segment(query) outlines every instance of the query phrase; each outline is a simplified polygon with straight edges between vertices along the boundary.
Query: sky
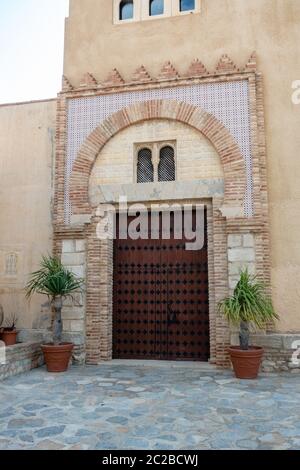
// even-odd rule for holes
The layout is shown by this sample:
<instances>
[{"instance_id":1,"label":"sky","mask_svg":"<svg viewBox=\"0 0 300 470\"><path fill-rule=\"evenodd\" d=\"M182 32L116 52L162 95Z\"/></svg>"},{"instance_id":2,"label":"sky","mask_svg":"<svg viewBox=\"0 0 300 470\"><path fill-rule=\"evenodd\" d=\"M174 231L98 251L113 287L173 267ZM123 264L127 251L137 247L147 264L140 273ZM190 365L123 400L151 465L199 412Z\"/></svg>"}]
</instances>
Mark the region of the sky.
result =
<instances>
[{"instance_id":1,"label":"sky","mask_svg":"<svg viewBox=\"0 0 300 470\"><path fill-rule=\"evenodd\" d=\"M54 98L61 88L61 81L63 70L64 20L68 13L69 0L0 0L0 104L15 102Z\"/></svg>"}]
</instances>

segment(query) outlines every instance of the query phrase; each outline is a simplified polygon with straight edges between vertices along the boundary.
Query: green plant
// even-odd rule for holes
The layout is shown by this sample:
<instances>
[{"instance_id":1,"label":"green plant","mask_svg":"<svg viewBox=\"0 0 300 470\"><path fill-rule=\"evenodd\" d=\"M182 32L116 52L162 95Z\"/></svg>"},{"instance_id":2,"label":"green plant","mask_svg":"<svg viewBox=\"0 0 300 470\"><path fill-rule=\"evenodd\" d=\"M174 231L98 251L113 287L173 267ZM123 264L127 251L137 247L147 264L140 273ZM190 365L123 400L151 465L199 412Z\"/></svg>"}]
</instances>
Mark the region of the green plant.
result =
<instances>
[{"instance_id":1,"label":"green plant","mask_svg":"<svg viewBox=\"0 0 300 470\"><path fill-rule=\"evenodd\" d=\"M5 318L4 322L3 323L3 327L5 331L14 331L16 328L16 324L18 320L18 316L15 314L11 314L9 317Z\"/></svg>"},{"instance_id":2,"label":"green plant","mask_svg":"<svg viewBox=\"0 0 300 470\"><path fill-rule=\"evenodd\" d=\"M50 301L54 311L53 332L53 343L56 345L61 344L63 327L62 314L63 301L65 298L72 297L75 292L81 291L83 283L83 279L79 278L69 270L64 267L60 259L50 256L44 256L41 262L41 266L39 270L31 274L30 279L26 287L26 295L28 299L35 293L47 295Z\"/></svg>"},{"instance_id":3,"label":"green plant","mask_svg":"<svg viewBox=\"0 0 300 470\"><path fill-rule=\"evenodd\" d=\"M218 305L219 312L223 314L228 321L232 324L240 327L240 346L242 350L249 350L250 327L261 329L265 327L266 323L279 318L274 310L270 297L267 295L264 284L258 280L256 276L251 276L247 269L240 273L240 278L234 290L233 295L221 301Z\"/></svg>"}]
</instances>

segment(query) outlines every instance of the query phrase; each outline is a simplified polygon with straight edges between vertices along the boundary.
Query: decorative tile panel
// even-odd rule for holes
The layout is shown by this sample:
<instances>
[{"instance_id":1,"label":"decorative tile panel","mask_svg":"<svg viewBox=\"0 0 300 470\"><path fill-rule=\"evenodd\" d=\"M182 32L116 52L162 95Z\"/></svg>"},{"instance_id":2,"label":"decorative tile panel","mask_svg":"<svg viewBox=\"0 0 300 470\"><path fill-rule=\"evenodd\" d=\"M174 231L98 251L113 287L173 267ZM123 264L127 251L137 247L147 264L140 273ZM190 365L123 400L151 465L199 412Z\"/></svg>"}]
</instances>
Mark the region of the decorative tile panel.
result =
<instances>
[{"instance_id":1,"label":"decorative tile panel","mask_svg":"<svg viewBox=\"0 0 300 470\"><path fill-rule=\"evenodd\" d=\"M72 211L69 196L69 183L73 165L82 144L92 131L111 115L124 108L135 103L153 100L170 100L188 103L201 108L215 116L226 128L234 138L239 146L245 161L247 177L247 187L245 197L245 215L249 217L253 216L253 185L252 168L249 93L249 85L247 80L237 80L225 82L200 84L183 86L115 93L97 96L69 99L68 104L67 147L67 155L65 173L65 222L69 224Z\"/></svg>"}]
</instances>

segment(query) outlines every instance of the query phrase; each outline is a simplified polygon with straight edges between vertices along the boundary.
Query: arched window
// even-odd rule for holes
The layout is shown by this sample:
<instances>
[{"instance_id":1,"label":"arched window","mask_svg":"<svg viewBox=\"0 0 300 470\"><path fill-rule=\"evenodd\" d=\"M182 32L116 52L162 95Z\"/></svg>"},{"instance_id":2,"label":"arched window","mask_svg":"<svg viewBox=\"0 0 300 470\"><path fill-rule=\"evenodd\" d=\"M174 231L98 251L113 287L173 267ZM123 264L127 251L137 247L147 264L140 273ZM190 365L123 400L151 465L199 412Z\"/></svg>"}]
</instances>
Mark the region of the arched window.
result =
<instances>
[{"instance_id":1,"label":"arched window","mask_svg":"<svg viewBox=\"0 0 300 470\"><path fill-rule=\"evenodd\" d=\"M134 9L133 0L123 0L120 2L119 13L119 18L120 20L124 20L133 19L134 13Z\"/></svg>"},{"instance_id":2,"label":"arched window","mask_svg":"<svg viewBox=\"0 0 300 470\"><path fill-rule=\"evenodd\" d=\"M180 4L180 10L181 12L185 11L194 10L195 8L195 0L179 0Z\"/></svg>"},{"instance_id":3,"label":"arched window","mask_svg":"<svg viewBox=\"0 0 300 470\"><path fill-rule=\"evenodd\" d=\"M143 148L138 152L137 165L137 183L141 183L154 182L154 169L152 161L152 154L151 150L147 148Z\"/></svg>"},{"instance_id":4,"label":"arched window","mask_svg":"<svg viewBox=\"0 0 300 470\"><path fill-rule=\"evenodd\" d=\"M150 16L161 15L164 13L164 0L150 0L149 7L149 14Z\"/></svg>"},{"instance_id":5,"label":"arched window","mask_svg":"<svg viewBox=\"0 0 300 470\"><path fill-rule=\"evenodd\" d=\"M176 174L175 165L175 158L174 151L173 147L169 146L166 146L160 149L160 158L158 168L158 181L175 181Z\"/></svg>"}]
</instances>

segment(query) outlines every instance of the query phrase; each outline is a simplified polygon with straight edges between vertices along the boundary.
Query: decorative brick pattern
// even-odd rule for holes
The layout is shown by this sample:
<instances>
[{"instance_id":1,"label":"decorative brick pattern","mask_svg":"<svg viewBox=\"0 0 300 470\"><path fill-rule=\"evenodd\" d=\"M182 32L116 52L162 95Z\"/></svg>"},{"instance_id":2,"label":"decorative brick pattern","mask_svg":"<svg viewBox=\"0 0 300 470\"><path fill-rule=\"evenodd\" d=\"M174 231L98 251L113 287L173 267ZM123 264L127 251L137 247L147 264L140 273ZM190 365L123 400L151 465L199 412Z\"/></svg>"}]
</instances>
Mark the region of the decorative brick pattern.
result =
<instances>
[{"instance_id":1,"label":"decorative brick pattern","mask_svg":"<svg viewBox=\"0 0 300 470\"><path fill-rule=\"evenodd\" d=\"M143 83L152 81L152 79L145 67L143 65L137 69L133 75L132 80L132 82L138 82Z\"/></svg>"},{"instance_id":2,"label":"decorative brick pattern","mask_svg":"<svg viewBox=\"0 0 300 470\"><path fill-rule=\"evenodd\" d=\"M198 130L212 142L222 161L225 179L224 206L238 208L242 212L246 183L244 162L238 146L232 137L220 122L210 114L192 105L170 101L157 100L133 105L113 115L99 126L89 137L83 146L73 167L70 188L70 195L74 214L89 214L93 211L90 206L88 191L90 174L97 156L106 143L121 130L133 124L151 119L166 119L178 121L189 125Z\"/></svg>"},{"instance_id":3,"label":"decorative brick pattern","mask_svg":"<svg viewBox=\"0 0 300 470\"><path fill-rule=\"evenodd\" d=\"M108 360L112 358L112 293L113 259L113 242L110 240L100 240L96 238L96 228L99 220L96 216L92 221L87 232L87 264L88 268L87 277L86 319L86 351L88 364L97 364L104 360Z\"/></svg>"},{"instance_id":4,"label":"decorative brick pattern","mask_svg":"<svg viewBox=\"0 0 300 470\"><path fill-rule=\"evenodd\" d=\"M115 68L108 76L106 80L103 83L102 81L102 86L107 87L111 87L123 85L125 84L125 82L118 70Z\"/></svg>"},{"instance_id":5,"label":"decorative brick pattern","mask_svg":"<svg viewBox=\"0 0 300 470\"><path fill-rule=\"evenodd\" d=\"M152 81L155 83L161 83L167 80L171 82L172 80L176 81L180 80L182 83L187 79L191 79L195 77L207 77L211 79L220 78L227 75L230 77L234 75L244 76L250 74L256 73L257 67L257 63L256 52L254 51L249 58L247 63L239 68L227 54L223 54L213 70L208 70L202 62L197 58L192 61L187 71L181 77L176 69L170 61L168 61L163 65L161 70L157 77L152 76ZM133 77L129 80L124 79L116 68L111 72L107 78L98 84L98 89L117 87L123 86L125 87L131 85L132 83L141 84L150 81L151 75L142 65L134 72ZM73 91L82 93L82 87L73 86L66 77L63 77L63 86L62 91L68 93Z\"/></svg>"},{"instance_id":6,"label":"decorative brick pattern","mask_svg":"<svg viewBox=\"0 0 300 470\"><path fill-rule=\"evenodd\" d=\"M90 89L97 88L98 83L97 82L93 75L90 73L85 73L80 82L80 87L83 88Z\"/></svg>"},{"instance_id":7,"label":"decorative brick pattern","mask_svg":"<svg viewBox=\"0 0 300 470\"><path fill-rule=\"evenodd\" d=\"M55 191L53 213L54 225L64 225L64 213L63 211L64 205L65 171L66 145L67 123L67 108L66 104L67 100L65 95L61 95L57 102L56 127L56 154L55 177ZM53 243L57 243L55 239Z\"/></svg>"},{"instance_id":8,"label":"decorative brick pattern","mask_svg":"<svg viewBox=\"0 0 300 470\"><path fill-rule=\"evenodd\" d=\"M253 52L250 57L244 69L245 72L255 72L257 67L257 59L256 52Z\"/></svg>"},{"instance_id":9,"label":"decorative brick pattern","mask_svg":"<svg viewBox=\"0 0 300 470\"><path fill-rule=\"evenodd\" d=\"M195 59L191 64L189 68L187 73L187 77L200 77L209 75L209 73L206 68L203 64L199 59Z\"/></svg>"},{"instance_id":10,"label":"decorative brick pattern","mask_svg":"<svg viewBox=\"0 0 300 470\"><path fill-rule=\"evenodd\" d=\"M72 86L67 78L68 77L63 76L62 79L62 92L69 92L74 90L73 86Z\"/></svg>"},{"instance_id":11,"label":"decorative brick pattern","mask_svg":"<svg viewBox=\"0 0 300 470\"><path fill-rule=\"evenodd\" d=\"M225 55L222 55L216 67L216 72L219 73L236 73L238 70L236 66L229 56L227 54L223 54Z\"/></svg>"},{"instance_id":12,"label":"decorative brick pattern","mask_svg":"<svg viewBox=\"0 0 300 470\"><path fill-rule=\"evenodd\" d=\"M180 78L179 74L170 61L169 61L164 64L158 77L159 80L167 80Z\"/></svg>"}]
</instances>

